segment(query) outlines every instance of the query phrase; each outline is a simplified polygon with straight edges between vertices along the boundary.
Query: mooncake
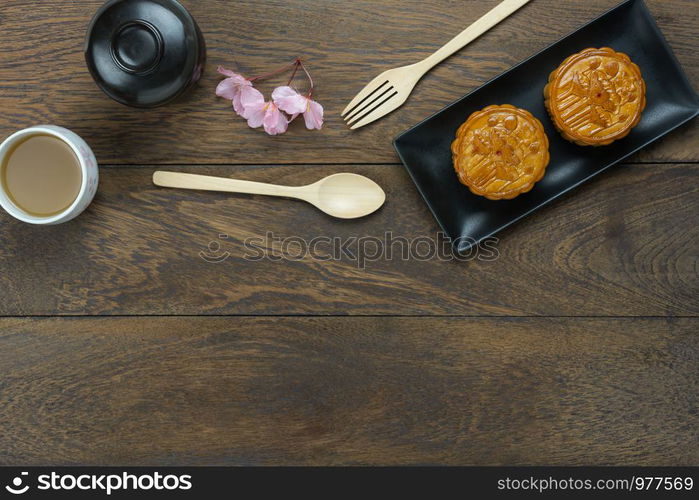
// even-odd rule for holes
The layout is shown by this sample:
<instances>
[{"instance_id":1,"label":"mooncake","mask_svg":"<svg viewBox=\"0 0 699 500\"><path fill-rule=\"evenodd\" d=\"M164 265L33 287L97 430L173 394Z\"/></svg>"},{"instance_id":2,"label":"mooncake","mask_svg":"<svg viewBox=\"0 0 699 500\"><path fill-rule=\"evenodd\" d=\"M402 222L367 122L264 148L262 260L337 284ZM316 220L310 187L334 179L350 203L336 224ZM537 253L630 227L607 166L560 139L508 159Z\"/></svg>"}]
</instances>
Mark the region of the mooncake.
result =
<instances>
[{"instance_id":1,"label":"mooncake","mask_svg":"<svg viewBox=\"0 0 699 500\"><path fill-rule=\"evenodd\" d=\"M468 187L472 193L494 200L511 199L530 190L543 177L550 158L548 149L549 143L541 122L527 111L508 104L492 105L474 113L459 128L451 147L454 167L460 182Z\"/></svg>"},{"instance_id":2,"label":"mooncake","mask_svg":"<svg viewBox=\"0 0 699 500\"><path fill-rule=\"evenodd\" d=\"M589 48L570 56L555 70L550 74L549 81L544 90L545 103L554 124L564 138L581 146L603 146L627 136L639 122L646 105L646 86L639 67L625 54L606 48Z\"/></svg>"}]
</instances>

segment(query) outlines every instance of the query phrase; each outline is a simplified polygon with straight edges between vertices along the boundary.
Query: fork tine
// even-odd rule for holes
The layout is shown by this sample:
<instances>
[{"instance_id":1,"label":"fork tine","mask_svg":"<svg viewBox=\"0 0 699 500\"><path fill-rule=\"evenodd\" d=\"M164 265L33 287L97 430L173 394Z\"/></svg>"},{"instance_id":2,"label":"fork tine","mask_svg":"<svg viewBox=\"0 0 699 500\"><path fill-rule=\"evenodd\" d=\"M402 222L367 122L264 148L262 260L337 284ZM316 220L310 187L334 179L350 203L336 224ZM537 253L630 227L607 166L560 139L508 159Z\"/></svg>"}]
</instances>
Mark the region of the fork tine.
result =
<instances>
[{"instance_id":1,"label":"fork tine","mask_svg":"<svg viewBox=\"0 0 699 500\"><path fill-rule=\"evenodd\" d=\"M340 116L345 116L350 111L381 88L389 83L387 78L384 77L384 74L381 74L368 83L363 89L359 91L342 112Z\"/></svg>"},{"instance_id":2,"label":"fork tine","mask_svg":"<svg viewBox=\"0 0 699 500\"><path fill-rule=\"evenodd\" d=\"M398 91L395 91L377 105L366 113L359 117L359 120L355 117L349 124L351 131L360 128L381 118L401 106L405 99L397 99Z\"/></svg>"},{"instance_id":3,"label":"fork tine","mask_svg":"<svg viewBox=\"0 0 699 500\"><path fill-rule=\"evenodd\" d=\"M376 103L381 101L389 94L395 90L393 86L389 84L387 87L383 85L357 105L346 115L344 117L345 122L349 124L356 120L358 117L362 117L368 110L372 110L375 104ZM381 92L378 90L384 90Z\"/></svg>"}]
</instances>

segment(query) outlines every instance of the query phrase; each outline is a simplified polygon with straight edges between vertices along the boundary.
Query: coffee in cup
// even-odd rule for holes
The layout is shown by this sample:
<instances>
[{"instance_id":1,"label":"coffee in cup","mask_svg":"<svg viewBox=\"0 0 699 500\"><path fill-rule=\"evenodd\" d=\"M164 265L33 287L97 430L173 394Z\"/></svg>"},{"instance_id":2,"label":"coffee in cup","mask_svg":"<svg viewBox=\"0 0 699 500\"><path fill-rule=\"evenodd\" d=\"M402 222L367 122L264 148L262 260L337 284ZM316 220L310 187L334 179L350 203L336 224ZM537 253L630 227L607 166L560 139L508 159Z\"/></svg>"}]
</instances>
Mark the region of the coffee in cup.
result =
<instances>
[{"instance_id":1,"label":"coffee in cup","mask_svg":"<svg viewBox=\"0 0 699 500\"><path fill-rule=\"evenodd\" d=\"M95 195L98 179L98 169L94 155L85 141L69 130L53 126L40 126L23 130L12 135L0 146L0 205L11 215L20 220L35 224L58 224L72 219L81 213L89 204Z\"/></svg>"}]
</instances>

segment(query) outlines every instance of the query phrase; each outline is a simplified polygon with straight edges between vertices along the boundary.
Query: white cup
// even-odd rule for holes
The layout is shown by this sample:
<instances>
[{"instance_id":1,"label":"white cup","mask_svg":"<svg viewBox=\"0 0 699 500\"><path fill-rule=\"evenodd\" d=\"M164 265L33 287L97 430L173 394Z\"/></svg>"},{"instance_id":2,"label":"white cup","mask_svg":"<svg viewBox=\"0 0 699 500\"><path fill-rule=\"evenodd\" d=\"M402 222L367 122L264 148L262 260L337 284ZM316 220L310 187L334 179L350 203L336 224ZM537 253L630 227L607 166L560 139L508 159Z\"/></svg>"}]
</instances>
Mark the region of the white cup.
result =
<instances>
[{"instance_id":1,"label":"white cup","mask_svg":"<svg viewBox=\"0 0 699 500\"><path fill-rule=\"evenodd\" d=\"M52 135L65 143L72 149L79 161L82 175L82 183L79 193L73 203L64 212L47 217L37 217L26 212L17 206L7 194L5 187L0 180L0 206L13 217L27 223L41 225L53 225L70 221L82 213L92 201L96 193L99 179L99 174L97 162L93 152L86 142L79 136L73 132L62 127L47 125L42 125L21 130L8 137L0 146L0 165L4 164L6 155L13 150L13 146L31 136L38 135Z\"/></svg>"}]
</instances>

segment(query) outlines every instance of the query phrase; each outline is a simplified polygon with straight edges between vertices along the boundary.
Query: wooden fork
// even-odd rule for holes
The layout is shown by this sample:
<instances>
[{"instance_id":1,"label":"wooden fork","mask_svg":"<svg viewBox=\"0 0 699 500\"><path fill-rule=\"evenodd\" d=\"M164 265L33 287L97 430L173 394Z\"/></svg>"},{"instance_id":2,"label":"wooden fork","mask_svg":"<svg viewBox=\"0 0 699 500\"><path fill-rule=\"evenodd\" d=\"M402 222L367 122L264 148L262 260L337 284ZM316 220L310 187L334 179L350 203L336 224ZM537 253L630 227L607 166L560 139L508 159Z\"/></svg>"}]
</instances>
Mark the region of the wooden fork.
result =
<instances>
[{"instance_id":1,"label":"wooden fork","mask_svg":"<svg viewBox=\"0 0 699 500\"><path fill-rule=\"evenodd\" d=\"M531 0L505 0L475 22L433 54L418 63L388 70L376 77L356 95L342 113L345 121L353 130L366 125L382 117L398 108L404 103L419 80L433 67L462 48L525 5Z\"/></svg>"}]
</instances>

